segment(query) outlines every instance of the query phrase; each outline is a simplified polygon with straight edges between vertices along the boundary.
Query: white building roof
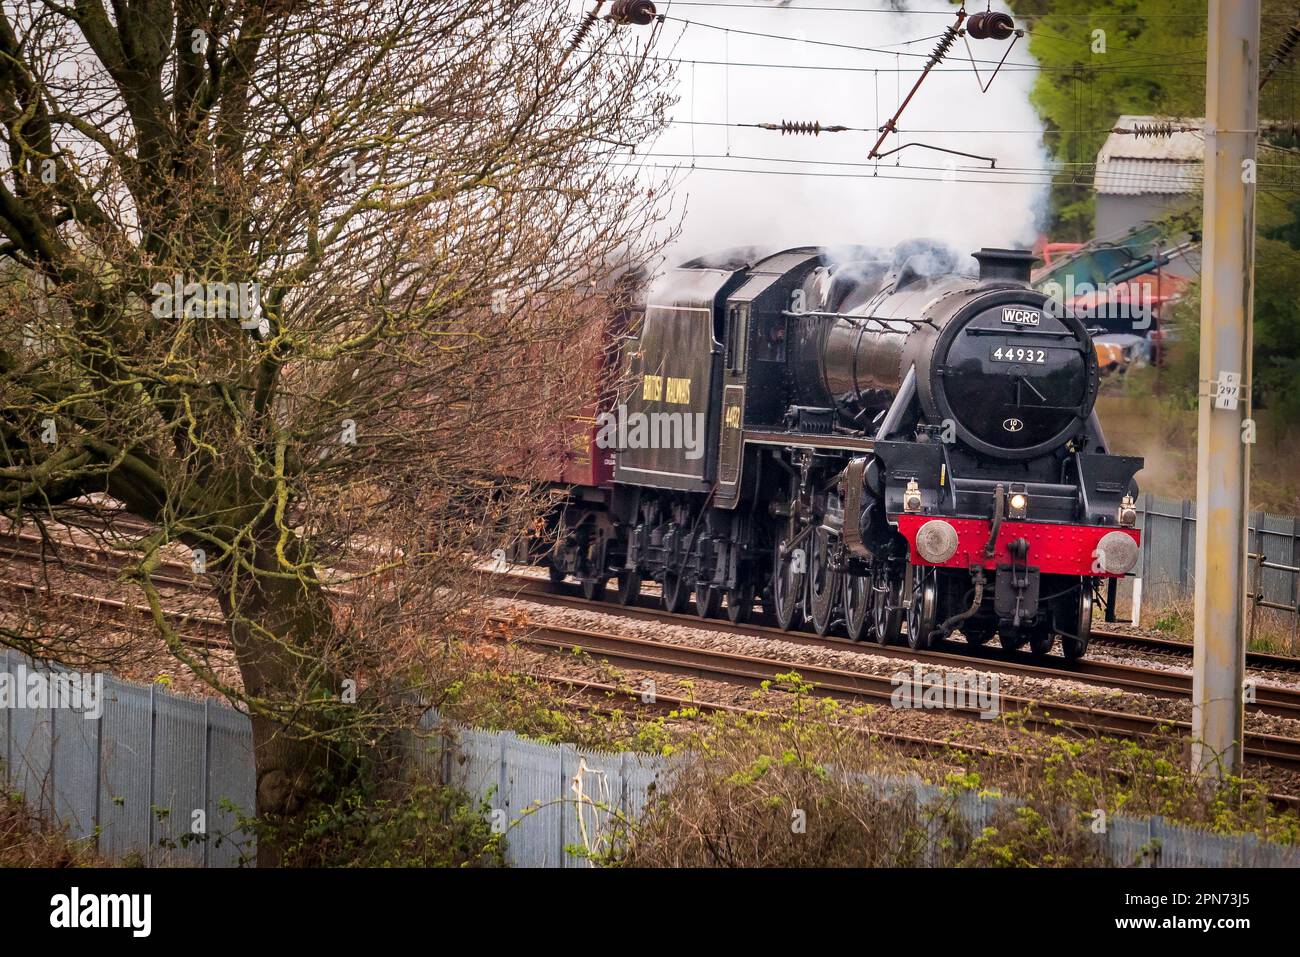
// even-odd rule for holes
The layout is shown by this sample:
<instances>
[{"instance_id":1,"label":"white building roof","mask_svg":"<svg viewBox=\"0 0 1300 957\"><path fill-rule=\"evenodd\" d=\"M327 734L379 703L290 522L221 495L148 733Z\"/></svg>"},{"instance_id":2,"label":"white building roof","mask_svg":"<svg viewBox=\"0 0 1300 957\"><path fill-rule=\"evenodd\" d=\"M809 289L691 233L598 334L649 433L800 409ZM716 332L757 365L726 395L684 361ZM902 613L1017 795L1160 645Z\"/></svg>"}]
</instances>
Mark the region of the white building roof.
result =
<instances>
[{"instance_id":1,"label":"white building roof","mask_svg":"<svg viewBox=\"0 0 1300 957\"><path fill-rule=\"evenodd\" d=\"M1097 156L1093 186L1097 193L1114 195L1181 194L1200 190L1203 182L1204 136L1201 130L1205 120L1135 115L1121 115L1114 126L1115 130L1130 130L1141 124L1147 125L1169 123L1178 126L1196 127L1195 131L1148 137L1112 131Z\"/></svg>"}]
</instances>

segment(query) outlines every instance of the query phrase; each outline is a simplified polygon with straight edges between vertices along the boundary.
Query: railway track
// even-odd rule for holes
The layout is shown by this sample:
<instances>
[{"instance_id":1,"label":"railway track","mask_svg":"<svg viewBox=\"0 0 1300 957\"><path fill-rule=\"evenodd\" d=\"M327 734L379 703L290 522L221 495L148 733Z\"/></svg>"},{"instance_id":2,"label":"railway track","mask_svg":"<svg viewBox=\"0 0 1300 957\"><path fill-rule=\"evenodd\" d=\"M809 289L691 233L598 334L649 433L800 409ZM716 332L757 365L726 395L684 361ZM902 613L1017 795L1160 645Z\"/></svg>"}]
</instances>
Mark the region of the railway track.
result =
<instances>
[{"instance_id":1,"label":"railway track","mask_svg":"<svg viewBox=\"0 0 1300 957\"><path fill-rule=\"evenodd\" d=\"M1073 663L1054 658L1036 658L1025 653L996 648L955 645L919 653L903 646L863 645L838 636L817 637L797 630L788 632L759 624L734 625L722 619L701 619L694 615L666 613L650 596L643 596L636 607L584 599L568 586L558 586L532 576L505 572L501 578L510 585L504 590L511 595L547 605L585 609L737 635L766 637L813 647L836 647L904 661L954 668L985 665L1014 676L1045 679L1065 677L1084 684L1171 699L1191 697L1190 675L1130 664L1084 659ZM92 544L68 540L58 542L62 564L98 574L122 571L133 559L131 555L108 552ZM1300 721L1300 692L1262 684L1256 686L1252 710ZM203 590L203 582L181 561L165 558L151 576L156 585L184 592ZM44 540L37 533L10 530L0 533L0 544L9 544L8 557L39 563ZM1185 644L1154 638L1094 632L1095 638L1163 651L1190 651ZM211 645L214 632L226 633L218 620L190 614L173 618L173 626L203 629L202 642ZM1278 656L1252 655L1250 666L1275 667ZM110 599L82 596L88 602L98 602L101 609L112 607ZM1280 659L1291 666L1300 667L1300 660Z\"/></svg>"},{"instance_id":2,"label":"railway track","mask_svg":"<svg viewBox=\"0 0 1300 957\"><path fill-rule=\"evenodd\" d=\"M528 646L559 652L580 651L623 667L664 670L705 679L757 687L793 670L814 685L816 694L855 704L888 704L902 690L919 698L923 691L905 671L902 676L877 675L814 664L740 654L534 622L516 622L493 615L488 634L498 640L513 640ZM1153 737L1175 732L1191 735L1191 723L1115 711L1072 702L1050 701L996 692L998 714L1016 713L1043 730L1058 732L1063 725L1085 734L1102 731L1124 737ZM1300 771L1300 739L1247 731L1244 749L1248 760ZM945 712L980 720L980 707L970 702L959 700L944 708Z\"/></svg>"},{"instance_id":3,"label":"railway track","mask_svg":"<svg viewBox=\"0 0 1300 957\"><path fill-rule=\"evenodd\" d=\"M1043 678L1067 677L1087 684L1167 698L1190 697L1190 675L1096 660L1048 663L1025 654L990 648L971 648L960 654L942 650L915 652L905 647L863 645L844 638L826 638L754 624L734 625L725 621L665 612L646 596L639 605L628 607L584 599L569 589L529 576L507 573L501 578L512 586L503 592L542 604L579 608L733 634L774 638L797 644L859 650L912 665L968 669L985 665L1007 674ZM854 702L888 702L901 685L894 678L800 662L731 653L532 622L523 642L552 651L578 649L626 666L694 674L734 684L758 685L784 672L796 671L816 686L819 693ZM1066 725L1078 729L1141 737L1170 731L1190 733L1188 722L1109 710L1081 704L999 694L999 710L1024 713L1031 722L1054 729ZM1300 771L1300 739L1254 732L1247 734L1246 754L1253 760ZM165 614L186 642L221 648L229 643L223 620L198 613L168 609ZM1252 707L1266 714L1300 720L1300 692L1261 684ZM151 616L149 608L102 596L60 591L57 598L84 606L102 616ZM117 570L129 560L82 543L70 543L83 557L61 556L62 560L99 573ZM182 562L163 562L171 571L153 574L156 583L192 592L199 583ZM39 561L39 552L22 546L40 543L40 537L11 531L0 536L18 547L7 553L22 560ZM50 592L40 583L0 580L0 591L32 600ZM969 715L971 708L946 709Z\"/></svg>"},{"instance_id":4,"label":"railway track","mask_svg":"<svg viewBox=\"0 0 1300 957\"><path fill-rule=\"evenodd\" d=\"M510 585L503 592L540 604L593 611L733 635L766 637L809 647L827 647L938 667L967 669L989 664L1002 673L1030 678L1049 679L1068 678L1084 684L1171 699L1189 699L1191 694L1191 675L1141 666L1085 659L1076 662L1037 658L1022 652L1010 652L997 648L950 645L951 650L914 651L907 647L857 643L838 636L823 637L757 624L734 625L722 619L703 619L691 614L669 613L646 597L635 607L585 599L565 585L557 586L530 576L507 574ZM1250 706L1253 710L1300 721L1300 690L1261 684L1255 686L1255 702Z\"/></svg>"},{"instance_id":5,"label":"railway track","mask_svg":"<svg viewBox=\"0 0 1300 957\"><path fill-rule=\"evenodd\" d=\"M58 563L64 566L92 572L121 572L138 562L136 555L104 549L91 543L62 538L53 543L57 551L41 552L48 544L41 535L27 531L17 532L10 528L0 529L0 563L7 559L42 563L47 557L57 558ZM189 591L206 591L210 585L186 562L177 558L161 557L150 573L150 579L154 585ZM353 589L336 584L330 587L337 594L348 597L355 593Z\"/></svg>"},{"instance_id":6,"label":"railway track","mask_svg":"<svg viewBox=\"0 0 1300 957\"><path fill-rule=\"evenodd\" d=\"M102 625L107 618L125 624L135 619L152 623L152 611L148 606L103 596L70 591L51 592L44 584L34 582L0 579L0 594L21 601L25 599L55 600L80 606L85 610L78 615L79 620L89 625ZM210 648L223 648L228 646L228 628L224 620L200 613L164 608L163 615L185 643ZM61 614L69 614L66 608L61 610ZM96 610L100 615L89 614Z\"/></svg>"},{"instance_id":7,"label":"railway track","mask_svg":"<svg viewBox=\"0 0 1300 957\"><path fill-rule=\"evenodd\" d=\"M1145 654L1162 654L1190 660L1193 655L1193 646L1189 643L1175 639L1095 629L1091 633L1091 642L1110 647L1131 649ZM1295 674L1300 672L1300 657L1260 652L1246 651L1246 665L1256 670Z\"/></svg>"},{"instance_id":8,"label":"railway track","mask_svg":"<svg viewBox=\"0 0 1300 957\"><path fill-rule=\"evenodd\" d=\"M1189 643L1173 639L1093 628L1089 641L1097 645L1190 660L1194 651ZM78 559L60 555L61 561L86 570L103 570L106 566L119 570L129 562L129 557L108 552L91 544L61 539L59 548L71 548L91 557ZM1247 651L1246 666L1258 671L1285 674L1300 674L1300 657ZM201 582L183 561L163 558L158 567L169 570L151 575L156 584L179 588L200 588ZM986 646L955 645L951 648L962 648L966 656L982 660L1006 663L1029 659L1027 655ZM40 546L45 540L33 532L4 529L0 531L0 548L7 544L21 547L8 552L35 554L31 549L20 546ZM694 622L735 633L750 633L761 625L734 626L721 619L700 619L691 615L676 615L683 622ZM535 586L547 584L541 579L515 573L503 573L529 591L531 600L551 598ZM143 535L152 527L129 516L115 516L113 527ZM1074 674L1079 673L1070 662L1051 658L1036 660L1040 666L1049 670ZM643 595L637 608L642 611L654 611L660 607L649 597ZM586 606L618 609L618 613L627 613L627 608L604 602L584 602ZM798 640L799 633L768 628L767 631L784 636L786 640ZM829 636L818 640L854 646L845 639ZM567 592L567 599L582 600ZM1115 677L1118 682L1125 677L1117 672ZM1093 669L1093 674L1100 674L1100 669Z\"/></svg>"},{"instance_id":9,"label":"railway track","mask_svg":"<svg viewBox=\"0 0 1300 957\"><path fill-rule=\"evenodd\" d=\"M834 634L823 638L801 631L785 631L753 622L743 625L734 625L722 618L702 619L692 614L667 612L650 596L642 594L636 606L625 606L609 601L583 599L570 585L564 583L563 590L549 593L561 598L551 603L604 610L612 614L646 614L666 620L671 619L678 623L742 634L761 632L798 642L807 641L870 649L875 653L898 651L910 655L918 653L895 646L883 647L870 643L856 643ZM1177 640L1094 629L1090 634L1090 641L1107 646L1124 647L1140 652L1170 655L1191 660L1192 645ZM962 650L961 657L1000 662L1033 661L1046 671L1073 674L1077 672L1076 664L1088 665L1089 659L1074 664L1056 656L1033 658L1025 652L1009 652L997 647L950 643L949 648ZM1246 665L1256 670L1300 674L1300 658L1257 652L1247 652ZM508 572L502 574L526 593L529 600L547 601L549 581L528 575Z\"/></svg>"}]
</instances>

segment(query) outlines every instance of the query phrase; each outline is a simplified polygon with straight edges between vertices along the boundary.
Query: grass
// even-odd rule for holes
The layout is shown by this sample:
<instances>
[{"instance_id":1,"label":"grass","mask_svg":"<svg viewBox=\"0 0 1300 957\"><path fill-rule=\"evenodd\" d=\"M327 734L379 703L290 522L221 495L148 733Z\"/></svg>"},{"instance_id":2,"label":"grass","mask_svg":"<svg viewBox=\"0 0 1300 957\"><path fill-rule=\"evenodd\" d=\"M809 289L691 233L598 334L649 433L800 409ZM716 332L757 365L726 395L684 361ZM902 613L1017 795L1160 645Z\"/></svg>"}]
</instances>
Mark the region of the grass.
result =
<instances>
[{"instance_id":1,"label":"grass","mask_svg":"<svg viewBox=\"0 0 1300 957\"><path fill-rule=\"evenodd\" d=\"M1294 635L1295 614L1260 607L1254 611L1254 625L1248 645L1248 651L1273 654L1292 655L1300 654L1300 643ZM1191 643L1194 636L1194 611L1192 598L1179 598L1144 604L1143 617L1148 626L1173 638ZM1247 609L1247 622L1249 628L1251 610Z\"/></svg>"},{"instance_id":2,"label":"grass","mask_svg":"<svg viewBox=\"0 0 1300 957\"><path fill-rule=\"evenodd\" d=\"M1252 833L1285 843L1300 843L1300 816L1275 811L1259 786L1233 778L1209 796L1185 768L1179 741L1146 745L1104 738L1082 739L1069 733L1045 737L1032 748L1012 743L1002 756L983 756L953 748L932 763L906 757L878 740L849 731L843 723L849 709L829 699L821 699L793 673L782 678L787 693L780 703L756 692L767 709L757 717L716 714L699 718L689 736L678 743L685 760L665 791L653 797L639 822L619 821L608 838L604 864L653 867L806 866L978 866L1105 866L1099 827L1115 814L1137 817L1151 815L1221 833ZM965 794L1008 798L998 804L986 825L976 830L956 811ZM938 787L936 799L919 805L905 787L892 790L863 780L864 771L876 781L917 776Z\"/></svg>"}]
</instances>

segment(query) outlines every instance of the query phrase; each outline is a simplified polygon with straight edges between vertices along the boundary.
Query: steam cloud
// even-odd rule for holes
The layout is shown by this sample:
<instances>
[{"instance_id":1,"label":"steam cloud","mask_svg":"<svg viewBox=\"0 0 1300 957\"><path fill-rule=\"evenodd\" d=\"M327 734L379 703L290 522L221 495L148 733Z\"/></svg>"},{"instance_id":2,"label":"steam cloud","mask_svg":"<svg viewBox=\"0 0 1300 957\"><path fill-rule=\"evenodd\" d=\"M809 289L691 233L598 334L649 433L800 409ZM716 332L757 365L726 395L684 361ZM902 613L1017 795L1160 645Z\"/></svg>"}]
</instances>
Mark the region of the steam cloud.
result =
<instances>
[{"instance_id":1,"label":"steam cloud","mask_svg":"<svg viewBox=\"0 0 1300 957\"><path fill-rule=\"evenodd\" d=\"M872 166L864 165L875 135L863 131L803 136L704 124L809 121L873 129L887 121L914 81L926 55L952 20L955 7L943 0L892 0L897 14L802 9L806 6L849 6L824 0L772 0L733 8L673 5L664 0L659 11L694 23L666 22L656 52L690 61L717 61L731 66L683 63L678 69L679 100L672 117L679 122L639 152L647 163L680 166L673 202L678 213L685 212L681 237L667 258L677 262L730 247L753 246L768 250L798 245L891 247L910 237L929 236L963 255L983 245L1028 245L1035 237L1047 195L1042 124L1028 100L1036 72L1003 68L987 94L981 92L961 39L938 70L927 79L899 122L904 134L890 137L883 150L915 141L997 158L997 183L966 182L979 162L913 146ZM745 35L738 30L888 49L884 54ZM781 70L739 65L765 63L858 67L866 71ZM971 40L976 59L999 59L1006 43ZM802 176L712 171L706 168L784 170L846 175ZM1007 63L1032 63L1023 39ZM955 182L941 179L949 162L956 162ZM779 157L806 162L770 163L753 157ZM979 64L985 80L992 67Z\"/></svg>"}]
</instances>

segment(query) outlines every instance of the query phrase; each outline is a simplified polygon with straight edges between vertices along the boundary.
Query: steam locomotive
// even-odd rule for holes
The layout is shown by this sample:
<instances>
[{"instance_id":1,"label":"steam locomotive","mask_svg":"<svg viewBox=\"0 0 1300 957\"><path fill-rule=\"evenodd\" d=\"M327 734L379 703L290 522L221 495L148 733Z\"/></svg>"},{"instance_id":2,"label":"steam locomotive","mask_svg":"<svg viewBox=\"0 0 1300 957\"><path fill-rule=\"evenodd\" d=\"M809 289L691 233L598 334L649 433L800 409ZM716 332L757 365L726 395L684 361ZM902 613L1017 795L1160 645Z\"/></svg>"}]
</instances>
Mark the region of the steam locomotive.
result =
<instances>
[{"instance_id":1,"label":"steam locomotive","mask_svg":"<svg viewBox=\"0 0 1300 957\"><path fill-rule=\"evenodd\" d=\"M1139 554L1135 502L1141 458L1110 454L1094 409L1100 375L1089 331L1076 317L1029 285L1032 254L988 247L973 254L979 275L935 274L919 258L830 262L815 248L796 248L750 262L695 260L670 271L646 293L643 315L603 328L623 343L602 374L623 386L589 418L577 445L588 454L564 474L565 499L545 561L555 581L575 577L588 598L602 597L613 579L619 603L636 603L646 581L658 582L664 608L681 612L692 597L701 618L725 612L732 622L749 621L757 602L782 629L801 627L924 649L956 632L977 646L997 636L1002 646L1048 654L1058 638L1068 660L1086 654L1095 602L1114 604L1115 581L1132 570Z\"/></svg>"}]
</instances>

